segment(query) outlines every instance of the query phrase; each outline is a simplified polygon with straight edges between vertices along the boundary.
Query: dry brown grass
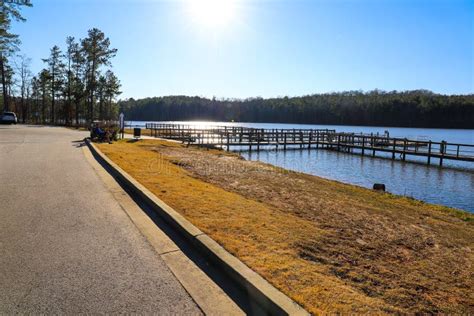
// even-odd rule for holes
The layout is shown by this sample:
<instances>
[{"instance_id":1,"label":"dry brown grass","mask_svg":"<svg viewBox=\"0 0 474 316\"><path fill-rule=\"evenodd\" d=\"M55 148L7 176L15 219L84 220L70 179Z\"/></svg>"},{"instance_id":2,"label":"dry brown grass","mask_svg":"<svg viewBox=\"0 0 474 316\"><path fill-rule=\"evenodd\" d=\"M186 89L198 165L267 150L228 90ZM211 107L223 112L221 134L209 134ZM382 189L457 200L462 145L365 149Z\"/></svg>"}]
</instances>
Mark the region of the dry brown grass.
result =
<instances>
[{"instance_id":1,"label":"dry brown grass","mask_svg":"<svg viewBox=\"0 0 474 316\"><path fill-rule=\"evenodd\" d=\"M228 154L221 151L190 148L164 141L143 140L136 143L121 141L112 145L98 144L99 148L116 163L189 220L281 290L313 313L415 313L474 313L474 277L472 265L474 261L474 215L401 197L377 192L308 175L291 172L262 163L246 161L233 154Z\"/></svg>"}]
</instances>

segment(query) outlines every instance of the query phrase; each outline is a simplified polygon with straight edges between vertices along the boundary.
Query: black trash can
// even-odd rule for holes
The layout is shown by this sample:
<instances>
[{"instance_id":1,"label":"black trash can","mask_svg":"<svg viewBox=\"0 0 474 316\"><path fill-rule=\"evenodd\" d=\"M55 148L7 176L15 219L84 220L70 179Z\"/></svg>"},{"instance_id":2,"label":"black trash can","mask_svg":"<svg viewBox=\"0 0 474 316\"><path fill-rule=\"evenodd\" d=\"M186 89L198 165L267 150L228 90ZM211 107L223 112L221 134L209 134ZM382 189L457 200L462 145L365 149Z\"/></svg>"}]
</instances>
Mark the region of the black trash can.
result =
<instances>
[{"instance_id":1,"label":"black trash can","mask_svg":"<svg viewBox=\"0 0 474 316\"><path fill-rule=\"evenodd\" d=\"M134 138L140 138L141 136L141 128L134 128Z\"/></svg>"}]
</instances>

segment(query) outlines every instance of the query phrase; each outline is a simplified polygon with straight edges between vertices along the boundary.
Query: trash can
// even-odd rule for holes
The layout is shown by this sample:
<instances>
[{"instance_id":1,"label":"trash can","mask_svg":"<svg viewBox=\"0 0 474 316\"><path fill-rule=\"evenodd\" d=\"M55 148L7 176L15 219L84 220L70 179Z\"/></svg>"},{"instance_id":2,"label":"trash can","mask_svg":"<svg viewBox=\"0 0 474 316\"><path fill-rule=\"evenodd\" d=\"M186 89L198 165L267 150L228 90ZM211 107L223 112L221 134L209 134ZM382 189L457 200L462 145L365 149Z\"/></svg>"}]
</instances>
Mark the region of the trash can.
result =
<instances>
[{"instance_id":1,"label":"trash can","mask_svg":"<svg viewBox=\"0 0 474 316\"><path fill-rule=\"evenodd\" d=\"M140 138L141 136L141 128L134 128L134 138Z\"/></svg>"}]
</instances>

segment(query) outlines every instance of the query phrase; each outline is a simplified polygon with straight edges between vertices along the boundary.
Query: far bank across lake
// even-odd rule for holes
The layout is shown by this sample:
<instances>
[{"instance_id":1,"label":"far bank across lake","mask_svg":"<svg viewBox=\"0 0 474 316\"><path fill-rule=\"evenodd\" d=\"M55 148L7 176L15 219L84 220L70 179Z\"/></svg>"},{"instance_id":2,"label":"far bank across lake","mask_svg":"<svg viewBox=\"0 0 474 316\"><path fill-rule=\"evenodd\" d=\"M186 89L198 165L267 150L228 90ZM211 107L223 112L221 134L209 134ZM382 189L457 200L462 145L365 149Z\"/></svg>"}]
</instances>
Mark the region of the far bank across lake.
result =
<instances>
[{"instance_id":1,"label":"far bank across lake","mask_svg":"<svg viewBox=\"0 0 474 316\"><path fill-rule=\"evenodd\" d=\"M172 96L138 99L130 99L119 102L119 106L129 120L170 121L230 121L267 123L272 122L281 123L348 125L375 126L414 127L437 128L474 128L474 94L462 95L443 95L424 90L386 92L378 90L368 92L352 91L319 94L297 97L284 97L264 99L259 97L244 99L209 99L201 97L177 96Z\"/></svg>"}]
</instances>

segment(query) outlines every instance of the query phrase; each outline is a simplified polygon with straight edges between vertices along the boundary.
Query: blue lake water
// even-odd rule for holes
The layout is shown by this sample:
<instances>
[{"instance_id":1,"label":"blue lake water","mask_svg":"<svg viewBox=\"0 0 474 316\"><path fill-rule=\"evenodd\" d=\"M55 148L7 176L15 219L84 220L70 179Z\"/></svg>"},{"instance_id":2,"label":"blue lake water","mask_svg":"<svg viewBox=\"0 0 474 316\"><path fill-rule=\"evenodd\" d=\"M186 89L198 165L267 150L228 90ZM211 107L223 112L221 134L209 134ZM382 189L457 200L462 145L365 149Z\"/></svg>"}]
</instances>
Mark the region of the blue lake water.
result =
<instances>
[{"instance_id":1,"label":"blue lake water","mask_svg":"<svg viewBox=\"0 0 474 316\"><path fill-rule=\"evenodd\" d=\"M258 160L285 168L343 182L371 188L374 183L385 183L388 192L408 196L431 203L449 206L469 211L474 213L474 163L470 162L445 161L441 169L437 164L437 160L433 160L433 165L427 166L426 158L406 157L411 160L406 162L384 158L376 158L326 150L307 149L286 151L270 149L257 152L240 151L241 155L250 160ZM372 133L382 134L387 130L392 137L408 138L418 140L445 141L453 143L474 144L474 130L434 129L354 126L320 125L257 123L189 122L174 122L172 123L194 124L203 126L222 125L275 129L282 128L323 128L334 129L339 132ZM133 125L144 126L146 122L127 122Z\"/></svg>"}]
</instances>

